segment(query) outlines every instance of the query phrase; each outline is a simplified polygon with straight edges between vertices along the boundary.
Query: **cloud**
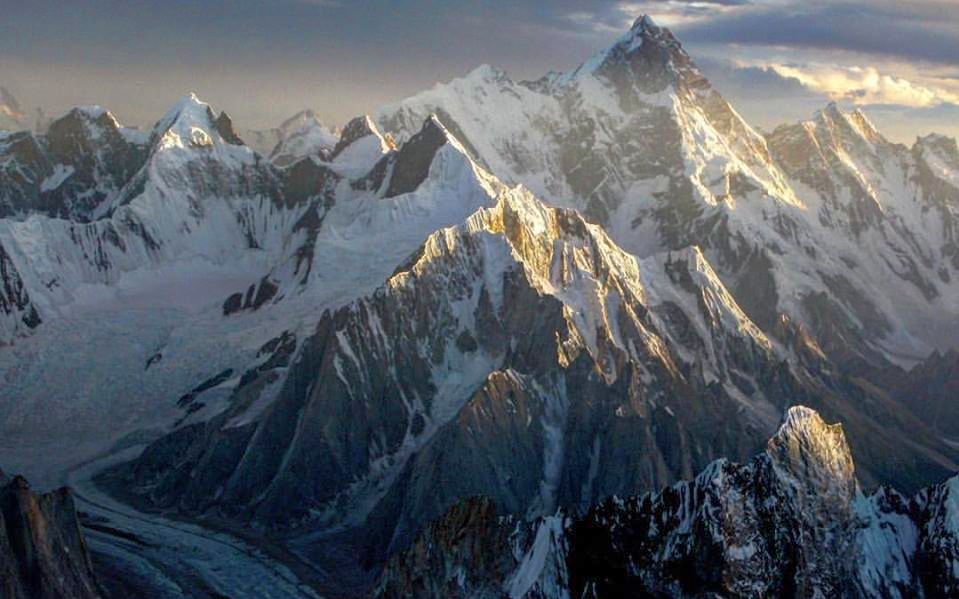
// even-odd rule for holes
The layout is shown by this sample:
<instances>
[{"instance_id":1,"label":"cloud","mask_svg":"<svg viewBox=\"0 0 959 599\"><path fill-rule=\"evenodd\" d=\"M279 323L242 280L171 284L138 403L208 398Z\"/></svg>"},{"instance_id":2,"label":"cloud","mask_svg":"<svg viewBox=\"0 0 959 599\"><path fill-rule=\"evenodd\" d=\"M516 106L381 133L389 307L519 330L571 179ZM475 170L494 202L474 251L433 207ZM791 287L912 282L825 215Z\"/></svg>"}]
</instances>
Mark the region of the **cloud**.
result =
<instances>
[{"instance_id":1,"label":"cloud","mask_svg":"<svg viewBox=\"0 0 959 599\"><path fill-rule=\"evenodd\" d=\"M577 28L597 33L613 33L620 32L624 29L618 24L612 23L607 19L600 16L593 12L585 11L575 11L564 15L560 18Z\"/></svg>"},{"instance_id":2,"label":"cloud","mask_svg":"<svg viewBox=\"0 0 959 599\"><path fill-rule=\"evenodd\" d=\"M842 100L860 105L885 104L917 108L927 108L946 103L959 103L959 96L943 89L918 84L903 78L881 73L876 67L863 67L859 66L843 67L835 65L811 64L798 65L780 64L771 64L766 67L785 77L795 79L808 88L822 93L835 100Z\"/></svg>"},{"instance_id":3,"label":"cloud","mask_svg":"<svg viewBox=\"0 0 959 599\"><path fill-rule=\"evenodd\" d=\"M770 66L760 64L756 65L742 63L731 60L707 58L697 61L698 65L716 87L725 94L736 95L740 93L764 99L809 99L824 103L828 99L825 95L806 86L800 79L780 72Z\"/></svg>"},{"instance_id":4,"label":"cloud","mask_svg":"<svg viewBox=\"0 0 959 599\"><path fill-rule=\"evenodd\" d=\"M726 11L705 22L693 22L683 27L683 35L698 42L797 48L808 50L838 50L911 60L919 60L954 65L959 44L959 14L952 0L914 0L909 2L881 0L765 0L755 2L742 10Z\"/></svg>"},{"instance_id":5,"label":"cloud","mask_svg":"<svg viewBox=\"0 0 959 599\"><path fill-rule=\"evenodd\" d=\"M535 78L550 70L572 68L622 35L640 14L647 13L674 30L719 89L752 121L765 124L804 117L830 98L849 98L857 103L897 101L922 106L959 92L955 55L959 44L959 16L955 0L566 0L443 0L353 0L90 0L68 3L57 0L13 1L3 15L6 35L0 37L0 76L27 105L42 105L52 113L78 103L102 103L140 123L151 122L188 89L197 89L248 126L266 126L307 105L318 109L327 121L342 122L358 113L462 74L483 62L501 66L516 79ZM840 62L841 78L807 65ZM842 70L859 65L873 66L877 73Z\"/></svg>"},{"instance_id":6,"label":"cloud","mask_svg":"<svg viewBox=\"0 0 959 599\"><path fill-rule=\"evenodd\" d=\"M887 138L909 144L916 136L936 132L959 137L959 99L953 93L897 77L886 75L874 68L811 64L779 64L749 63L732 60L708 58L697 62L711 81L750 123L770 131L782 123L805 121L832 99L850 107L855 104L864 110Z\"/></svg>"},{"instance_id":7,"label":"cloud","mask_svg":"<svg viewBox=\"0 0 959 599\"><path fill-rule=\"evenodd\" d=\"M680 27L692 24L707 22L720 16L748 10L752 5L748 0L641 0L619 2L615 9L627 19L635 18L638 14L650 14L658 24L669 27Z\"/></svg>"},{"instance_id":8,"label":"cloud","mask_svg":"<svg viewBox=\"0 0 959 599\"><path fill-rule=\"evenodd\" d=\"M585 10L577 9L562 16L563 19L574 26L600 33L621 32L629 27L640 15L651 15L660 26L677 27L705 21L720 15L743 9L751 4L751 0L636 0L628 1L620 0L613 2L599 2L594 10Z\"/></svg>"}]
</instances>

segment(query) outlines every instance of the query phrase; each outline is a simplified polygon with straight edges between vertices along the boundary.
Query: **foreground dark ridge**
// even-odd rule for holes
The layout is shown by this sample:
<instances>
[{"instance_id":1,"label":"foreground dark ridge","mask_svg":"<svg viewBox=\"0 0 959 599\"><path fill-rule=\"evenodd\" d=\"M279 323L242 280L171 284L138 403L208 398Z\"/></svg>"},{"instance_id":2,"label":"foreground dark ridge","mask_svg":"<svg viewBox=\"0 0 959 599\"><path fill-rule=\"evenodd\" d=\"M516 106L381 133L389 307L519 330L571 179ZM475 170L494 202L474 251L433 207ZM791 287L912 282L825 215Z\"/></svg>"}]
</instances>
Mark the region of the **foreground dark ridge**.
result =
<instances>
[{"instance_id":1,"label":"foreground dark ridge","mask_svg":"<svg viewBox=\"0 0 959 599\"><path fill-rule=\"evenodd\" d=\"M100 590L94 576L89 554L81 532L71 492L66 487L43 495L32 492L26 480L19 476L8 478L0 470L0 596L4 599L100 599Z\"/></svg>"},{"instance_id":2,"label":"foreground dark ridge","mask_svg":"<svg viewBox=\"0 0 959 599\"><path fill-rule=\"evenodd\" d=\"M952 597L959 591L959 526L959 477L924 490L910 498L885 488L867 497L860 490L841 426L825 424L813 410L794 406L764 452L745 465L718 459L692 481L679 483L663 491L627 499L611 498L579 516L555 515L533 523L498 515L493 501L472 498L456 506L422 533L410 549L392 558L374 594L379 598L534 598L539 599L623 597Z\"/></svg>"}]
</instances>

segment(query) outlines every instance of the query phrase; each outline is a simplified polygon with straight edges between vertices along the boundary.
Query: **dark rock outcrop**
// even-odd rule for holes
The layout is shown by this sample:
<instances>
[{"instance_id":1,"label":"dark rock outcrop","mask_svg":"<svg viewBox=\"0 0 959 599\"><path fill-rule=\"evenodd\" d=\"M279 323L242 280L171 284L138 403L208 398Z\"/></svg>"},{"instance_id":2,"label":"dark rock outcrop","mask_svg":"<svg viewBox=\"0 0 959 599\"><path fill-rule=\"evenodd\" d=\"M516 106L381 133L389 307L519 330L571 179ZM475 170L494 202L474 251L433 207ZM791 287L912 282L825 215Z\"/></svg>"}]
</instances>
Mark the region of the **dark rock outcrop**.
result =
<instances>
[{"instance_id":1,"label":"dark rock outcrop","mask_svg":"<svg viewBox=\"0 0 959 599\"><path fill-rule=\"evenodd\" d=\"M628 597L812 597L889 598L953 596L959 588L955 495L959 477L928 489L909 499L885 488L868 498L859 490L841 427L827 425L808 408L792 408L779 432L768 443L765 452L742 466L723 459L713 463L694 479L656 493L625 499L611 498L576 516L559 515L528 521L497 514L488 500L468 499L425 528L409 549L391 558L373 596L381 598L483 597L537 599Z\"/></svg>"},{"instance_id":2,"label":"dark rock outcrop","mask_svg":"<svg viewBox=\"0 0 959 599\"><path fill-rule=\"evenodd\" d=\"M0 471L0 595L5 599L100 599L101 593L94 575L89 554L81 532L71 492L65 488L44 494L37 494L31 491L28 483L20 476L8 479Z\"/></svg>"},{"instance_id":3,"label":"dark rock outcrop","mask_svg":"<svg viewBox=\"0 0 959 599\"><path fill-rule=\"evenodd\" d=\"M36 328L42 321L35 306L32 301L17 268L1 243L0 245L0 315L9 317L8 323L12 330L8 333L16 334L19 330Z\"/></svg>"},{"instance_id":4,"label":"dark rock outcrop","mask_svg":"<svg viewBox=\"0 0 959 599\"><path fill-rule=\"evenodd\" d=\"M363 116L352 119L342 130L338 141L334 147L330 155L330 159L334 160L342 154L344 150L363 138L370 136L380 136L375 125L369 116Z\"/></svg>"},{"instance_id":5,"label":"dark rock outcrop","mask_svg":"<svg viewBox=\"0 0 959 599\"><path fill-rule=\"evenodd\" d=\"M75 108L50 124L46 134L38 135L27 132L15 133L0 142L0 217L21 216L34 212L86 223L102 216L102 204L116 196L144 165L149 151L144 139L139 141L136 134L122 128L111 113L98 107Z\"/></svg>"},{"instance_id":6,"label":"dark rock outcrop","mask_svg":"<svg viewBox=\"0 0 959 599\"><path fill-rule=\"evenodd\" d=\"M415 191L427 177L437 151L448 142L447 135L445 131L435 118L431 118L424 125L421 131L402 146L400 150L396 155L392 170L393 174L390 180L384 197L389 198Z\"/></svg>"}]
</instances>

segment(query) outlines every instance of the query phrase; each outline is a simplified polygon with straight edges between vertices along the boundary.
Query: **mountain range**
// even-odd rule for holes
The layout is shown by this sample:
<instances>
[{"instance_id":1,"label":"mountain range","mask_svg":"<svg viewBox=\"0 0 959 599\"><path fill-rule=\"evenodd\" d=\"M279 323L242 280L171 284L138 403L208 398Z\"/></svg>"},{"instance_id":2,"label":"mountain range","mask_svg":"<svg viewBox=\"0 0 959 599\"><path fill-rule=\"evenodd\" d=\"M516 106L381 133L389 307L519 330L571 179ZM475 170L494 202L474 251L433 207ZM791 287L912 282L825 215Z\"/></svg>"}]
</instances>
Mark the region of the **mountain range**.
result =
<instances>
[{"instance_id":1,"label":"mountain range","mask_svg":"<svg viewBox=\"0 0 959 599\"><path fill-rule=\"evenodd\" d=\"M643 16L619 41L573 70L519 83L488 65L332 130L306 110L271 131L246 131L193 94L182 99L149 130L126 128L104 107L77 107L38 132L0 133L0 460L42 482L61 484L86 462L104 460L95 485L140 513L170 515L262 542L308 573L311 589L328 596L607 597L635 588L651 596L938 596L955 588L951 489L959 464L959 419L950 405L959 377L959 148L953 139L929 135L909 147L887 141L862 112L829 105L807 121L759 133L709 83L672 33ZM20 109L4 89L2 115Z\"/></svg>"}]
</instances>

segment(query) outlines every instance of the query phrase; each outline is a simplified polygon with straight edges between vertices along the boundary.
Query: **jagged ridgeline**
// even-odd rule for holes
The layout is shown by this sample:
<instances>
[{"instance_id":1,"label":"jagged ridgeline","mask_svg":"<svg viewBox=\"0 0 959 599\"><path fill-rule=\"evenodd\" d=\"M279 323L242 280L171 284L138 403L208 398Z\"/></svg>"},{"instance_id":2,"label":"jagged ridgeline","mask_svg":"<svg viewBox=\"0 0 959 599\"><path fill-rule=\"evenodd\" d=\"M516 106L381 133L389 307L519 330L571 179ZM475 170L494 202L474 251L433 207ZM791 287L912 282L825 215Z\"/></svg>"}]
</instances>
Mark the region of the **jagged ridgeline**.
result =
<instances>
[{"instance_id":1,"label":"jagged ridgeline","mask_svg":"<svg viewBox=\"0 0 959 599\"><path fill-rule=\"evenodd\" d=\"M409 549L392 557L373 594L379 598L534 598L538 599L624 597L953 597L959 590L956 517L959 477L923 490L910 498L886 487L866 496L855 479L853 461L840 425L826 425L814 410L794 406L764 452L743 465L718 459L692 480L678 483L660 492L627 498L612 497L583 513L558 514L531 521L501 513L490 499L476 498L459 503L423 531Z\"/></svg>"},{"instance_id":2,"label":"jagged ridgeline","mask_svg":"<svg viewBox=\"0 0 959 599\"><path fill-rule=\"evenodd\" d=\"M750 127L710 84L671 33L643 17L616 43L570 72L518 83L490 66L352 121L335 134L308 111L269 131L245 131L192 94L147 131L128 129L102 107L76 108L41 133L0 133L0 438L32 456L68 455L77 464L123 450L132 452L95 479L117 498L141 508L258 537L308 565L315 587L328 596L362 595L375 586L386 596L621 596L628 587L658 595L908 596L946 592L951 582L950 484L929 488L959 471L949 393L955 388L959 323L959 152L954 141L930 135L909 148L887 141L862 114L829 106L809 121L761 134ZM845 437L807 410L784 411L800 403L843 425Z\"/></svg>"}]
</instances>

